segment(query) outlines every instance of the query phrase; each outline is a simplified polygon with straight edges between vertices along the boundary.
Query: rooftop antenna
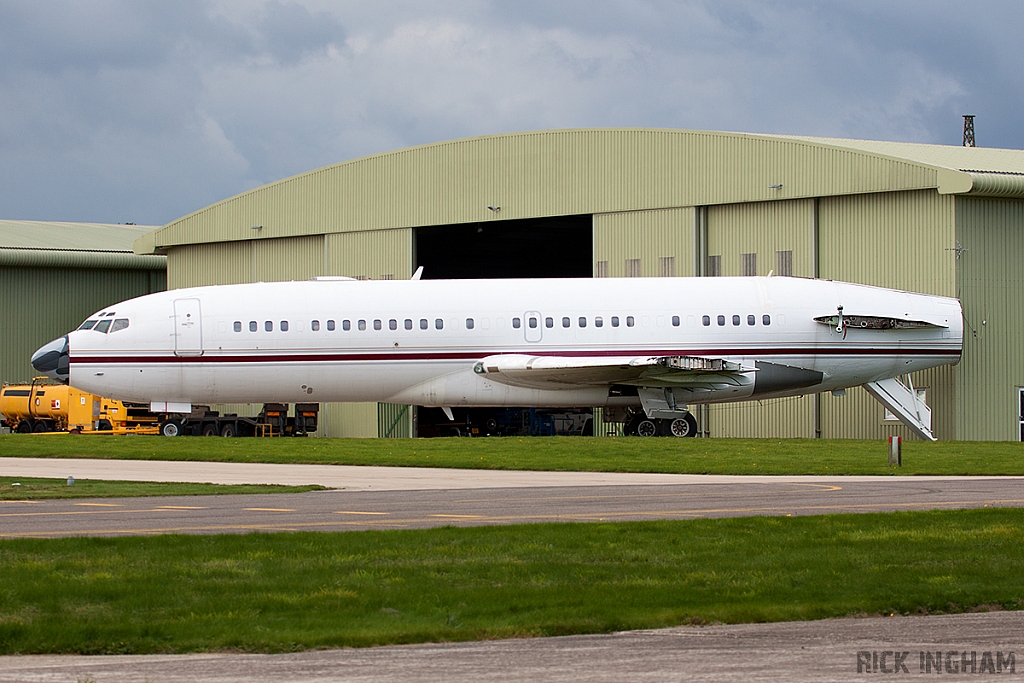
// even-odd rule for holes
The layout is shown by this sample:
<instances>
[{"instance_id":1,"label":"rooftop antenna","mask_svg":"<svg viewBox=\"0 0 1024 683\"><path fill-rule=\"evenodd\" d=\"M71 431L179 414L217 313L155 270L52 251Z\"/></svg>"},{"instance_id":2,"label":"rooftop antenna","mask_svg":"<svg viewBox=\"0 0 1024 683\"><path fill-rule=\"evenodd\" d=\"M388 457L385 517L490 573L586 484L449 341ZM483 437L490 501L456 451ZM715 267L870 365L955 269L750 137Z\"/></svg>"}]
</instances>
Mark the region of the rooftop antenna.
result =
<instances>
[{"instance_id":1,"label":"rooftop antenna","mask_svg":"<svg viewBox=\"0 0 1024 683\"><path fill-rule=\"evenodd\" d=\"M974 115L963 115L964 122L963 133L963 147L976 147L975 136Z\"/></svg>"}]
</instances>

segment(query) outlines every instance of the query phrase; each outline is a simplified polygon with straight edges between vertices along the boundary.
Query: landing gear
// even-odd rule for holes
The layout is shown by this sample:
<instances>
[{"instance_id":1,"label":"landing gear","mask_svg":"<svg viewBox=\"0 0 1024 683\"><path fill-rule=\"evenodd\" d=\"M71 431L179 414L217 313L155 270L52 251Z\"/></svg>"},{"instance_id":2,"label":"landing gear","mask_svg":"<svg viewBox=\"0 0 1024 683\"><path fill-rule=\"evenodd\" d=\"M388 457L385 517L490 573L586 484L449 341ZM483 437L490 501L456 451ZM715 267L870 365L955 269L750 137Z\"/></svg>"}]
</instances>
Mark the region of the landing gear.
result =
<instances>
[{"instance_id":1,"label":"landing gear","mask_svg":"<svg viewBox=\"0 0 1024 683\"><path fill-rule=\"evenodd\" d=\"M672 419L656 419L648 418L642 410L638 410L627 418L624 428L624 435L629 436L639 436L646 437L661 436L684 437L695 437L697 432L697 423L692 414L686 413L683 417Z\"/></svg>"}]
</instances>

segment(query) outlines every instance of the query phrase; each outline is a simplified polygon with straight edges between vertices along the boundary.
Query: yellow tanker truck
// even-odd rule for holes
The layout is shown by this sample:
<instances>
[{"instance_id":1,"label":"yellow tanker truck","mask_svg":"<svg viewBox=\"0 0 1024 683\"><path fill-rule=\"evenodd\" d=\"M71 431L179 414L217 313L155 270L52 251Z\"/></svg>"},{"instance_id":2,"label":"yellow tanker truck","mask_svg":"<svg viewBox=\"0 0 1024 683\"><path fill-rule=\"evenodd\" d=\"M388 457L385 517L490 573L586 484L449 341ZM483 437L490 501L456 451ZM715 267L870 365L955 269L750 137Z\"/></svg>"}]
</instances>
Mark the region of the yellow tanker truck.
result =
<instances>
[{"instance_id":1,"label":"yellow tanker truck","mask_svg":"<svg viewBox=\"0 0 1024 683\"><path fill-rule=\"evenodd\" d=\"M128 407L120 401L97 396L66 385L47 382L45 377L34 378L31 384L11 385L5 384L0 387L0 414L3 424L13 432L24 433L66 432L77 433L158 433L158 417L143 408Z\"/></svg>"}]
</instances>

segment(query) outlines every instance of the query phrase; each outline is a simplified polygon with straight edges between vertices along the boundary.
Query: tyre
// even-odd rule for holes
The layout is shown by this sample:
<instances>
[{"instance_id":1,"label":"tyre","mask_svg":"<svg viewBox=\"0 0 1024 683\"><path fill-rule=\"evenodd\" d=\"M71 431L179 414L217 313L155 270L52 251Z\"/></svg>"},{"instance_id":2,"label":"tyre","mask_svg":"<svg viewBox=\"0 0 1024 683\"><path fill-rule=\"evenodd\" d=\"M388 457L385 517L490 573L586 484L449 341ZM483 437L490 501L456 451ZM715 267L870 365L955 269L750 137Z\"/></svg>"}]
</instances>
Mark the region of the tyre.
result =
<instances>
[{"instance_id":1,"label":"tyre","mask_svg":"<svg viewBox=\"0 0 1024 683\"><path fill-rule=\"evenodd\" d=\"M48 423L44 421L37 421L33 426L32 431L35 433L45 433L50 431Z\"/></svg>"},{"instance_id":2,"label":"tyre","mask_svg":"<svg viewBox=\"0 0 1024 683\"><path fill-rule=\"evenodd\" d=\"M25 434L32 433L32 424L27 421L21 421L17 427L17 433Z\"/></svg>"},{"instance_id":3,"label":"tyre","mask_svg":"<svg viewBox=\"0 0 1024 683\"><path fill-rule=\"evenodd\" d=\"M220 436L226 438L230 438L235 437L237 433L235 425L232 423L225 423L221 428L220 432Z\"/></svg>"},{"instance_id":4,"label":"tyre","mask_svg":"<svg viewBox=\"0 0 1024 683\"><path fill-rule=\"evenodd\" d=\"M160 425L160 435L170 437L176 437L182 434L182 425L180 421L172 419L164 420Z\"/></svg>"},{"instance_id":5,"label":"tyre","mask_svg":"<svg viewBox=\"0 0 1024 683\"><path fill-rule=\"evenodd\" d=\"M637 425L636 430L637 436L648 437L652 437L657 435L657 426L653 420L647 419L642 419Z\"/></svg>"},{"instance_id":6,"label":"tyre","mask_svg":"<svg viewBox=\"0 0 1024 683\"><path fill-rule=\"evenodd\" d=\"M685 417L672 420L668 426L668 433L674 437L696 437L697 425L696 420L693 415L688 413Z\"/></svg>"},{"instance_id":7,"label":"tyre","mask_svg":"<svg viewBox=\"0 0 1024 683\"><path fill-rule=\"evenodd\" d=\"M216 423L208 423L203 425L201 433L204 437L219 436L219 431Z\"/></svg>"}]
</instances>

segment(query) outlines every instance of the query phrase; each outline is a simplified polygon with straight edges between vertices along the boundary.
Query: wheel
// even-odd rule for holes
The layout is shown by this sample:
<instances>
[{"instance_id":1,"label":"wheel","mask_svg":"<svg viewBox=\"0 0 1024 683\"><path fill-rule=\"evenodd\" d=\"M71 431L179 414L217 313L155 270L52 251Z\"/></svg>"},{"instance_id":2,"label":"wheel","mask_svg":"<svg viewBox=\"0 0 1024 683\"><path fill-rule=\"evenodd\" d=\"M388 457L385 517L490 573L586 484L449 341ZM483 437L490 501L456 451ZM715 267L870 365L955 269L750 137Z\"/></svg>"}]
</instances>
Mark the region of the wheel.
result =
<instances>
[{"instance_id":1,"label":"wheel","mask_svg":"<svg viewBox=\"0 0 1024 683\"><path fill-rule=\"evenodd\" d=\"M50 431L48 424L44 421L37 421L31 430L35 433L45 433Z\"/></svg>"},{"instance_id":2,"label":"wheel","mask_svg":"<svg viewBox=\"0 0 1024 683\"><path fill-rule=\"evenodd\" d=\"M77 427L76 427L69 429L69 434L76 435L81 434L81 429Z\"/></svg>"},{"instance_id":3,"label":"wheel","mask_svg":"<svg viewBox=\"0 0 1024 683\"><path fill-rule=\"evenodd\" d=\"M654 421L649 419L643 419L637 424L636 431L638 436L647 437L654 437L657 433L657 427Z\"/></svg>"},{"instance_id":4,"label":"wheel","mask_svg":"<svg viewBox=\"0 0 1024 683\"><path fill-rule=\"evenodd\" d=\"M98 430L103 431L112 431L113 427L111 423L107 420L100 420L98 423Z\"/></svg>"},{"instance_id":5,"label":"wheel","mask_svg":"<svg viewBox=\"0 0 1024 683\"><path fill-rule=\"evenodd\" d=\"M160 435L170 437L176 437L180 435L182 431L182 426L180 420L169 419L162 422L159 427Z\"/></svg>"},{"instance_id":6,"label":"wheel","mask_svg":"<svg viewBox=\"0 0 1024 683\"><path fill-rule=\"evenodd\" d=\"M485 423L485 428L488 433L493 433L497 430L498 424L496 418L488 418Z\"/></svg>"},{"instance_id":7,"label":"wheel","mask_svg":"<svg viewBox=\"0 0 1024 683\"><path fill-rule=\"evenodd\" d=\"M17 429L17 433L27 434L32 432L32 424L27 421L21 421L18 425Z\"/></svg>"},{"instance_id":8,"label":"wheel","mask_svg":"<svg viewBox=\"0 0 1024 683\"><path fill-rule=\"evenodd\" d=\"M221 428L220 433L221 437L227 438L236 437L236 426L232 423L225 423Z\"/></svg>"},{"instance_id":9,"label":"wheel","mask_svg":"<svg viewBox=\"0 0 1024 683\"><path fill-rule=\"evenodd\" d=\"M202 428L202 436L208 437L212 436L216 436L220 433L216 424L217 423L206 423Z\"/></svg>"},{"instance_id":10,"label":"wheel","mask_svg":"<svg viewBox=\"0 0 1024 683\"><path fill-rule=\"evenodd\" d=\"M684 418L678 418L671 421L668 426L668 432L671 436L678 437L696 437L697 425L696 420L692 414L687 413Z\"/></svg>"}]
</instances>

